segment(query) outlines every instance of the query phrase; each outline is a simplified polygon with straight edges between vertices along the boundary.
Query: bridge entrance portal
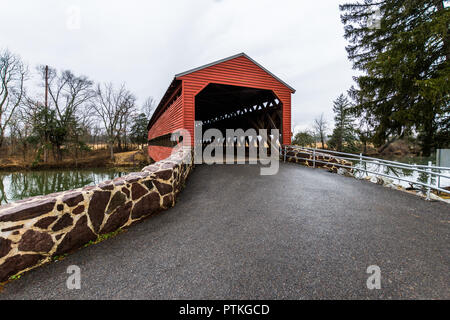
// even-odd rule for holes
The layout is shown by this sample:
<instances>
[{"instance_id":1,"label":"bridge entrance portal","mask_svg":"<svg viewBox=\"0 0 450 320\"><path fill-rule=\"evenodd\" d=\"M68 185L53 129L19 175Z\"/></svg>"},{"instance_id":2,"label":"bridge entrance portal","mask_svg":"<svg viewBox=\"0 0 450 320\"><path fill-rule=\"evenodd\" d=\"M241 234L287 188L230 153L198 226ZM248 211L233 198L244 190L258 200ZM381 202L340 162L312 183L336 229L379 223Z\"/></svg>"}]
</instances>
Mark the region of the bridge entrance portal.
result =
<instances>
[{"instance_id":1,"label":"bridge entrance portal","mask_svg":"<svg viewBox=\"0 0 450 320\"><path fill-rule=\"evenodd\" d=\"M211 143L217 144L223 146L225 155L225 147L233 148L245 147L245 157L249 158L249 147L252 145L256 147L262 145L267 149L267 153L270 154L269 143L279 146L282 139L282 103L271 90L229 85L211 83L196 95L195 100L195 118L198 127L200 124L203 134L209 129L216 129L221 132L223 139L214 138L210 139L204 136L196 136L195 141L196 145L201 144L203 149ZM242 129L245 133L249 129L254 129L257 134L256 139L249 137L239 139L236 137L227 139L227 129ZM267 129L267 141L263 136L259 135L259 129ZM278 129L279 137L272 136L270 129Z\"/></svg>"}]
</instances>

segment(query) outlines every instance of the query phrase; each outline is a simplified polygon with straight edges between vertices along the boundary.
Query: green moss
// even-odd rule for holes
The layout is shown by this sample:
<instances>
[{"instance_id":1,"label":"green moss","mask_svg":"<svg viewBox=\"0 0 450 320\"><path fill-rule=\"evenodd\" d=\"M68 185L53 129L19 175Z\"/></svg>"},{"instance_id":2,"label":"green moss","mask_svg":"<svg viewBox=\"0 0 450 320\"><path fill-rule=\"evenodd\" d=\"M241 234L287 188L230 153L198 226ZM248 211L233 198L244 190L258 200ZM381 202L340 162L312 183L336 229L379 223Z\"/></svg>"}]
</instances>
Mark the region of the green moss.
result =
<instances>
[{"instance_id":1,"label":"green moss","mask_svg":"<svg viewBox=\"0 0 450 320\"><path fill-rule=\"evenodd\" d=\"M17 274L12 276L8 279L11 280L16 280L21 278L21 274Z\"/></svg>"},{"instance_id":2,"label":"green moss","mask_svg":"<svg viewBox=\"0 0 450 320\"><path fill-rule=\"evenodd\" d=\"M110 238L114 237L120 233L121 233L125 230L121 229L119 229L115 231L110 233L104 234L100 234L95 241L90 241L83 246L86 247L87 247L91 245L99 243Z\"/></svg>"},{"instance_id":3,"label":"green moss","mask_svg":"<svg viewBox=\"0 0 450 320\"><path fill-rule=\"evenodd\" d=\"M68 254L67 253L65 254L54 256L52 258L53 261L59 261L65 258Z\"/></svg>"}]
</instances>

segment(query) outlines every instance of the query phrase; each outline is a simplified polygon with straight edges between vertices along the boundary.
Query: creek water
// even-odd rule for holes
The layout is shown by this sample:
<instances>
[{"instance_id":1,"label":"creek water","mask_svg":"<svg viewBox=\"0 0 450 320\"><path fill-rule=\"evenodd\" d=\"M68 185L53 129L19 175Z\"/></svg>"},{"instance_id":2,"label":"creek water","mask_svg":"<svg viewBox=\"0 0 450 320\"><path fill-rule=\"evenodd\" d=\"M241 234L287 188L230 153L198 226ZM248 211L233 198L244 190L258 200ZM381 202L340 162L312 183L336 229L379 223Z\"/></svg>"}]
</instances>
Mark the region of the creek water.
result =
<instances>
[{"instance_id":1,"label":"creek water","mask_svg":"<svg viewBox=\"0 0 450 320\"><path fill-rule=\"evenodd\" d=\"M78 188L88 185L92 185L122 176L134 171L141 171L137 168L93 168L89 169L69 170L54 170L22 171L16 172L0 171L0 205L33 196L42 195ZM408 180L426 182L428 178L426 174L414 172L406 169L393 169L382 165L370 164L366 168L361 168L356 160L354 164L356 168L365 169L395 176L408 178ZM392 158L388 159L405 163L414 164L426 164L430 160L434 160L433 157L428 158L412 157L405 157L401 158ZM450 186L450 179L446 179L442 178L440 183L441 187ZM405 187L409 187L410 183L393 179L395 184L399 184ZM431 183L436 184L437 182L434 177ZM450 175L449 171L442 174Z\"/></svg>"},{"instance_id":2,"label":"creek water","mask_svg":"<svg viewBox=\"0 0 450 320\"><path fill-rule=\"evenodd\" d=\"M68 170L52 170L24 171L14 172L0 171L0 205L33 196L42 195L78 188L88 185L92 185L97 184L103 181L110 180L127 174L134 171L140 171L136 168L92 168L90 169Z\"/></svg>"}]
</instances>

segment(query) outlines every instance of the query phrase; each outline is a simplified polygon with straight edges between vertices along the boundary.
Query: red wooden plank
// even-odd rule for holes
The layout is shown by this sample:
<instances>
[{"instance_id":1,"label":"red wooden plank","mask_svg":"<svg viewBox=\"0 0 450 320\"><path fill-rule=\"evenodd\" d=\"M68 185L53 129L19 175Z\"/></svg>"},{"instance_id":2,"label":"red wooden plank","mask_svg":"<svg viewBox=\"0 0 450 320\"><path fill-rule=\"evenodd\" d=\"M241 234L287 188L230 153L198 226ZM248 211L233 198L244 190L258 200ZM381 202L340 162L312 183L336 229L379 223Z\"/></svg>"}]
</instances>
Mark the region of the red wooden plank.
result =
<instances>
[{"instance_id":1,"label":"red wooden plank","mask_svg":"<svg viewBox=\"0 0 450 320\"><path fill-rule=\"evenodd\" d=\"M193 144L194 134L195 104L195 97L207 84L212 83L247 87L271 90L283 104L282 115L283 144L291 144L291 89L260 67L244 56L240 56L235 58L204 68L182 76L176 79L182 80L182 94L160 117L149 130L149 139L172 132L177 129L184 128L190 131ZM162 147L154 148L150 147L152 154L166 154Z\"/></svg>"}]
</instances>

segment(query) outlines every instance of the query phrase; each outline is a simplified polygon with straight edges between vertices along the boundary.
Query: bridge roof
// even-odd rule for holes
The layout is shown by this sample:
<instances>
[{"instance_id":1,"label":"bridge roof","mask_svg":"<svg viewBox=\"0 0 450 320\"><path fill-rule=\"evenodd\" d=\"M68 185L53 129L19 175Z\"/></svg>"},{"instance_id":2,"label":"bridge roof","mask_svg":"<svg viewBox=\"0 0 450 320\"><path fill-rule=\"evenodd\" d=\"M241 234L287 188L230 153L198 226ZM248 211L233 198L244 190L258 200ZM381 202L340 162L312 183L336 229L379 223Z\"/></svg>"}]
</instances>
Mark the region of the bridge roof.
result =
<instances>
[{"instance_id":1,"label":"bridge roof","mask_svg":"<svg viewBox=\"0 0 450 320\"><path fill-rule=\"evenodd\" d=\"M244 57L250 61L269 75L288 89L294 94L296 90L291 86L282 80L246 54L246 53L242 52L210 63L176 74L174 77L165 93L161 99L152 116L148 123L147 130L151 127L164 112L164 107L170 98L173 94L179 87L182 81L181 77L188 75L193 73L228 61L240 57Z\"/></svg>"},{"instance_id":2,"label":"bridge roof","mask_svg":"<svg viewBox=\"0 0 450 320\"><path fill-rule=\"evenodd\" d=\"M242 52L235 55L230 56L201 66L196 68L191 69L181 73L175 75L175 79L206 68L225 62L239 57L244 57L251 61L256 65L262 69L267 73L284 85L292 91L294 94L296 90L278 77L243 52Z\"/></svg>"}]
</instances>

